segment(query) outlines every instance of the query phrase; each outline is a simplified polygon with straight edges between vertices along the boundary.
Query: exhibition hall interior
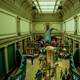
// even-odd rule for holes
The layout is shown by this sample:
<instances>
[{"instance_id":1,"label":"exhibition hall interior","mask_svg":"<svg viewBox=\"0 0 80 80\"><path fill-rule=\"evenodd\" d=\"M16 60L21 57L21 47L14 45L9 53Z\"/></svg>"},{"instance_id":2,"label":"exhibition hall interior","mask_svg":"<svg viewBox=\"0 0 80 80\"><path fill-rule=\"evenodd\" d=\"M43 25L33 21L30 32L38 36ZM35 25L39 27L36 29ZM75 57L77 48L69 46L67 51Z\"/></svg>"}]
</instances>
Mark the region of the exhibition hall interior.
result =
<instances>
[{"instance_id":1,"label":"exhibition hall interior","mask_svg":"<svg viewBox=\"0 0 80 80\"><path fill-rule=\"evenodd\" d=\"M80 80L80 0L0 0L0 80Z\"/></svg>"}]
</instances>

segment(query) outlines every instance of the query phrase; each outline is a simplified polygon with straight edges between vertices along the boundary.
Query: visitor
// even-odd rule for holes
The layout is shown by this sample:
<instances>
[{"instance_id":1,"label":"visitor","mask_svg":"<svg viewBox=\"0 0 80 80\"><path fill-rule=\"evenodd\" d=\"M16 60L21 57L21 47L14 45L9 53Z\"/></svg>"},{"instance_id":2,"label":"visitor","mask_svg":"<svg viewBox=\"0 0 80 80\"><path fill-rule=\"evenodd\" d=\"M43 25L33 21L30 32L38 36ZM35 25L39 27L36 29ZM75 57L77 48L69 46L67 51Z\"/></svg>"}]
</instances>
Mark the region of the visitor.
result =
<instances>
[{"instance_id":1,"label":"visitor","mask_svg":"<svg viewBox=\"0 0 80 80\"><path fill-rule=\"evenodd\" d=\"M34 54L31 54L31 62L33 66Z\"/></svg>"}]
</instances>

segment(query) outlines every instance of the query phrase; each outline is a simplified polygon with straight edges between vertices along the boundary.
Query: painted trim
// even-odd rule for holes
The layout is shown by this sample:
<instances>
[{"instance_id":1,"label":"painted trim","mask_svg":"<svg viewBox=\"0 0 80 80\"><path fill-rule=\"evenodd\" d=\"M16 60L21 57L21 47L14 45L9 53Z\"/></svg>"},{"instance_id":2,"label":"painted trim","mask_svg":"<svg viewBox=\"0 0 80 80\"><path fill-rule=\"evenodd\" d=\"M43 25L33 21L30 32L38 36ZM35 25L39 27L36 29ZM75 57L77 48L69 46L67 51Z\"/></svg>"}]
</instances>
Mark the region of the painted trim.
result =
<instances>
[{"instance_id":1,"label":"painted trim","mask_svg":"<svg viewBox=\"0 0 80 80\"><path fill-rule=\"evenodd\" d=\"M64 22L65 23L74 19L74 17L70 17L70 18L62 22Z\"/></svg>"},{"instance_id":2,"label":"painted trim","mask_svg":"<svg viewBox=\"0 0 80 80\"><path fill-rule=\"evenodd\" d=\"M23 18L19 16L20 20L21 22L21 20L26 22L30 22L30 20L28 19Z\"/></svg>"},{"instance_id":3,"label":"painted trim","mask_svg":"<svg viewBox=\"0 0 80 80\"><path fill-rule=\"evenodd\" d=\"M0 44L0 48L4 47L4 46L7 46L12 44L18 42L18 41L22 41L23 39L26 39L31 36L30 35L27 35L25 34L19 37L18 35L17 37L12 37L12 38L9 38L7 39L6 37L5 40L3 39ZM25 36L26 35L26 36Z\"/></svg>"},{"instance_id":4,"label":"painted trim","mask_svg":"<svg viewBox=\"0 0 80 80\"><path fill-rule=\"evenodd\" d=\"M51 22L53 21L48 22L42 21L43 22L39 21L41 22L32 22L33 24L36 23L55 23L53 24L59 23L63 23L60 21L61 22L56 21L58 22Z\"/></svg>"},{"instance_id":5,"label":"painted trim","mask_svg":"<svg viewBox=\"0 0 80 80\"><path fill-rule=\"evenodd\" d=\"M6 14L13 17L17 17L18 16L11 13L0 8L0 12L4 14Z\"/></svg>"},{"instance_id":6,"label":"painted trim","mask_svg":"<svg viewBox=\"0 0 80 80\"><path fill-rule=\"evenodd\" d=\"M12 35L16 34L17 36L17 33L9 33L5 34L0 34L0 36L5 36Z\"/></svg>"},{"instance_id":7,"label":"painted trim","mask_svg":"<svg viewBox=\"0 0 80 80\"><path fill-rule=\"evenodd\" d=\"M22 33L26 33L27 35L27 32L20 32L22 35Z\"/></svg>"}]
</instances>

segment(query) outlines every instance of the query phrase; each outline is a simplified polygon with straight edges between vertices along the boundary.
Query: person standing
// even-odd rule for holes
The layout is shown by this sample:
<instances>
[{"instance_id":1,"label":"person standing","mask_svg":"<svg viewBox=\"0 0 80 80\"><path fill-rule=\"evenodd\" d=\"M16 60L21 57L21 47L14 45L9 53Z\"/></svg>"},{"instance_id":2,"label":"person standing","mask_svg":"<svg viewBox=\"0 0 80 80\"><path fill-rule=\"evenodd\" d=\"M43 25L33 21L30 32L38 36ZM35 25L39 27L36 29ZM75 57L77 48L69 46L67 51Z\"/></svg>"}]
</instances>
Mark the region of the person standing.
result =
<instances>
[{"instance_id":1,"label":"person standing","mask_svg":"<svg viewBox=\"0 0 80 80\"><path fill-rule=\"evenodd\" d=\"M34 54L32 52L31 57L31 62L33 66L34 57Z\"/></svg>"}]
</instances>

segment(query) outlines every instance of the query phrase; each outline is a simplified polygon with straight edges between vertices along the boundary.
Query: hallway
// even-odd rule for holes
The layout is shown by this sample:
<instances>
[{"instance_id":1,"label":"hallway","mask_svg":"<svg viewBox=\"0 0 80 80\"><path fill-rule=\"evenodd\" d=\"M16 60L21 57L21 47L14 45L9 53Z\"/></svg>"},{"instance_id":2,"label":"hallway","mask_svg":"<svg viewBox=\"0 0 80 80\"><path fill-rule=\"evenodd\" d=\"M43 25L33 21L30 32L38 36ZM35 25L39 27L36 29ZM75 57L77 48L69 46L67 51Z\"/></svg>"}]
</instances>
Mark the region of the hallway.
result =
<instances>
[{"instance_id":1,"label":"hallway","mask_svg":"<svg viewBox=\"0 0 80 80\"><path fill-rule=\"evenodd\" d=\"M0 80L8 80L9 77L9 80L35 80L35 74L39 72L41 72L41 74L38 74L38 80L41 78L41 80L67 80L65 79L62 79L62 77L65 78L65 74L67 74L67 78L71 80L80 80L80 0L0 0ZM41 65L39 64L40 58L34 58L38 55L40 55L41 54L45 56L41 56L42 60ZM48 46L53 46L54 48L52 51L45 48ZM34 63L32 66L31 61L29 58L31 58L33 62L33 58L34 59ZM42 77L45 78L47 79L42 79ZM18 69L15 71L16 67ZM26 57L28 58L26 61ZM69 70L69 74L68 73L68 69ZM14 71L14 75L13 73Z\"/></svg>"}]
</instances>

